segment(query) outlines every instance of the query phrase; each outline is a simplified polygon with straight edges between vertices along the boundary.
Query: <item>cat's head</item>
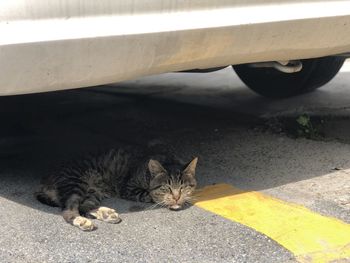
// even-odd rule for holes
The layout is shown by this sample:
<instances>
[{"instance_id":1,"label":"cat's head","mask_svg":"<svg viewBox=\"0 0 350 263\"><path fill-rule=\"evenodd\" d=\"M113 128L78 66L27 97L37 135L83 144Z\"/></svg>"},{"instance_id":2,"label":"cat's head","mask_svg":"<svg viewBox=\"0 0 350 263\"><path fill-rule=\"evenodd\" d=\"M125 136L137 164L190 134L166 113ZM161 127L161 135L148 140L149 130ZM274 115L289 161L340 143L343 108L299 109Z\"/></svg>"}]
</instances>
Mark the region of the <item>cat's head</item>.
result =
<instances>
[{"instance_id":1,"label":"cat's head","mask_svg":"<svg viewBox=\"0 0 350 263\"><path fill-rule=\"evenodd\" d=\"M182 208L185 204L189 204L191 200L192 196L197 184L195 177L195 171L198 159L196 156L193 160L183 167L170 167L166 170L159 162L155 160L150 160L148 164L148 168L151 174L152 178L150 184L150 195L155 203L168 208L172 210L178 210Z\"/></svg>"}]
</instances>

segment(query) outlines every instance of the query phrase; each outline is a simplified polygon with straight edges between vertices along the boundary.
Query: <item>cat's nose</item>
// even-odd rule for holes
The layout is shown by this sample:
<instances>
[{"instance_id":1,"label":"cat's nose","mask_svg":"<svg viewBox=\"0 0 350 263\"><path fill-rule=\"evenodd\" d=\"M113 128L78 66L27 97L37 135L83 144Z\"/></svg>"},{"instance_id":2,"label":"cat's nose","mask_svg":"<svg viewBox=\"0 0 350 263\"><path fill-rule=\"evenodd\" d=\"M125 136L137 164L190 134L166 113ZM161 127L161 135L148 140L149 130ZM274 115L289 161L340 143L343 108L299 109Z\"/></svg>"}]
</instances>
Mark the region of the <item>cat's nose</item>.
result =
<instances>
[{"instance_id":1,"label":"cat's nose","mask_svg":"<svg viewBox=\"0 0 350 263\"><path fill-rule=\"evenodd\" d=\"M179 191L173 191L173 197L175 201L178 201L180 199L180 195Z\"/></svg>"}]
</instances>

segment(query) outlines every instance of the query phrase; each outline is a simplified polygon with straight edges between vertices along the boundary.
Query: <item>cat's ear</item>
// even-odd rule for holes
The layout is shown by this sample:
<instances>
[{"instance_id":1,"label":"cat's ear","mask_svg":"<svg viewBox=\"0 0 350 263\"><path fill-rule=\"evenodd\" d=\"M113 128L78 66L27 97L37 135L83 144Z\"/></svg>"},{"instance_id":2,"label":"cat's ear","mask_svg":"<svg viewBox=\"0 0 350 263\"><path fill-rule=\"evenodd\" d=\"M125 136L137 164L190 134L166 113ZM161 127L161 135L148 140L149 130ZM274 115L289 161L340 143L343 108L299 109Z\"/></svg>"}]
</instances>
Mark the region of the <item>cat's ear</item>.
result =
<instances>
[{"instance_id":1,"label":"cat's ear","mask_svg":"<svg viewBox=\"0 0 350 263\"><path fill-rule=\"evenodd\" d=\"M198 160L198 157L195 157L192 161L188 163L182 173L184 175L191 177L195 177L195 172Z\"/></svg>"},{"instance_id":2,"label":"cat's ear","mask_svg":"<svg viewBox=\"0 0 350 263\"><path fill-rule=\"evenodd\" d=\"M163 175L167 173L163 166L156 160L150 159L148 163L148 168L152 176Z\"/></svg>"}]
</instances>

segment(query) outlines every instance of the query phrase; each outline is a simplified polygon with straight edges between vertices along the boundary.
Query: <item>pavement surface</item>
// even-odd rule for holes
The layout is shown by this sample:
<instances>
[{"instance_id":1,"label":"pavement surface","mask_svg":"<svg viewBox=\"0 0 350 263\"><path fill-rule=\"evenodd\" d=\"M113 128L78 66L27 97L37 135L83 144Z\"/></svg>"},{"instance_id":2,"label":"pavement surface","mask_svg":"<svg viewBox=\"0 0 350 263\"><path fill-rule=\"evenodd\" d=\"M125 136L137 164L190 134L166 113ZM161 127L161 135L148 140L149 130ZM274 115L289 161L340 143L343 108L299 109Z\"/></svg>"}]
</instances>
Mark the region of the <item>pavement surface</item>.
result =
<instances>
[{"instance_id":1,"label":"pavement surface","mask_svg":"<svg viewBox=\"0 0 350 263\"><path fill-rule=\"evenodd\" d=\"M182 157L189 158L194 155L200 158L197 175L201 187L224 183L248 191L255 191L288 203L301 205L318 214L350 223L350 112L350 67L346 64L341 73L330 83L313 93L294 98L275 101L259 97L244 86L230 68L207 74L171 73L113 85L61 92L8 97L0 97L0 220L1 224L0 253L1 262L273 262L296 262L295 254L259 231L194 205L178 213L162 209L148 209L145 205L117 199L106 200L105 205L117 209L123 220L121 224L113 225L97 222L98 230L90 233L83 232L65 223L58 209L43 205L34 199L33 194L42 176L57 168L61 162L81 157L88 153L125 144L145 144L154 139L161 140L174 146ZM293 122L301 113L323 119L322 135L313 140L294 136L284 125Z\"/></svg>"}]
</instances>

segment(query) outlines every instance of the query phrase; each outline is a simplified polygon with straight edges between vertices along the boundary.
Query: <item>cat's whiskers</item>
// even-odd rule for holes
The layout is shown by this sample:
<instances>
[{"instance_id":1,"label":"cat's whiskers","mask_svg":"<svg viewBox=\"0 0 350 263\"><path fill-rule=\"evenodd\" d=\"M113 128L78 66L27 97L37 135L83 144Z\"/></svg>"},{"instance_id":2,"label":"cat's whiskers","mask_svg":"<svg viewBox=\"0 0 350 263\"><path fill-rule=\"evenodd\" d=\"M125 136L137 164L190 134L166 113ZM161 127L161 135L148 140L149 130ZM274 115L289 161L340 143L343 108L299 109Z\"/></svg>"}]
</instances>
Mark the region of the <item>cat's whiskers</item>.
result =
<instances>
[{"instance_id":1,"label":"cat's whiskers","mask_svg":"<svg viewBox=\"0 0 350 263\"><path fill-rule=\"evenodd\" d=\"M155 204L154 204L146 208L146 210L151 210L155 209L158 205L157 203Z\"/></svg>"},{"instance_id":2,"label":"cat's whiskers","mask_svg":"<svg viewBox=\"0 0 350 263\"><path fill-rule=\"evenodd\" d=\"M165 201L161 201L163 202L156 203L147 208L147 210L151 210L156 208L159 207L165 207L166 206Z\"/></svg>"},{"instance_id":3,"label":"cat's whiskers","mask_svg":"<svg viewBox=\"0 0 350 263\"><path fill-rule=\"evenodd\" d=\"M186 202L190 202L198 200L198 197L194 196L186 196L185 199Z\"/></svg>"}]
</instances>

